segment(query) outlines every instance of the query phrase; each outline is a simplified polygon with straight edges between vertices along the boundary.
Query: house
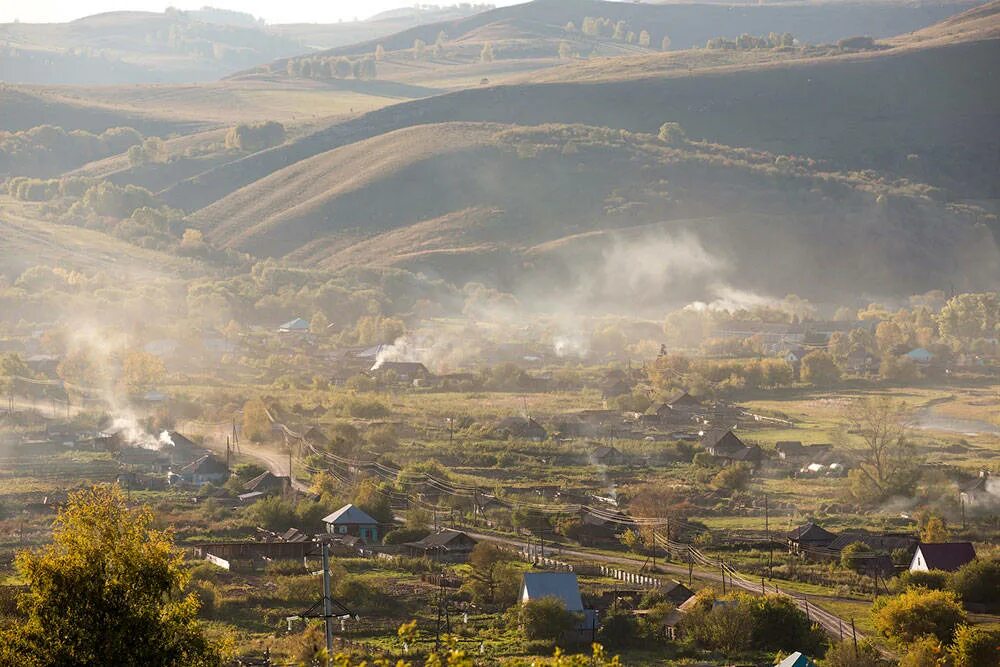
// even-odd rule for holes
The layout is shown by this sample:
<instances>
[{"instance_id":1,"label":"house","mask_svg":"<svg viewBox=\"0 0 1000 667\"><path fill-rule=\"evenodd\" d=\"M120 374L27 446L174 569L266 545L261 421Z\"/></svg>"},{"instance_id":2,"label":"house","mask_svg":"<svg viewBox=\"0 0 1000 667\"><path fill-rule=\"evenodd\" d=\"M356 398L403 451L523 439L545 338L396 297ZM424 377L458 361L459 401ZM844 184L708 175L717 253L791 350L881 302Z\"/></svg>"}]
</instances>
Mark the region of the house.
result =
<instances>
[{"instance_id":1,"label":"house","mask_svg":"<svg viewBox=\"0 0 1000 667\"><path fill-rule=\"evenodd\" d=\"M626 458L624 454L616 448L612 446L602 446L593 450L590 455L590 458L593 463L600 465L622 465L626 462Z\"/></svg>"},{"instance_id":2,"label":"house","mask_svg":"<svg viewBox=\"0 0 1000 667\"><path fill-rule=\"evenodd\" d=\"M500 421L495 429L496 433L509 437L541 441L545 440L548 436L547 430L531 417L519 417L511 416Z\"/></svg>"},{"instance_id":3,"label":"house","mask_svg":"<svg viewBox=\"0 0 1000 667\"><path fill-rule=\"evenodd\" d=\"M977 478L960 492L960 498L965 507L970 509L989 508L1000 506L1000 482L991 478L990 472L986 470L981 470Z\"/></svg>"},{"instance_id":4,"label":"house","mask_svg":"<svg viewBox=\"0 0 1000 667\"><path fill-rule=\"evenodd\" d=\"M860 349L855 349L848 354L844 362L845 369L851 373L858 374L868 374L873 373L878 370L880 363L880 359L869 353Z\"/></svg>"},{"instance_id":5,"label":"house","mask_svg":"<svg viewBox=\"0 0 1000 667\"><path fill-rule=\"evenodd\" d=\"M444 529L438 532L430 534L421 540L403 545L409 555L418 557L427 556L439 560L446 560L451 562L468 560L467 559L478 542L465 533L460 531L449 529Z\"/></svg>"},{"instance_id":6,"label":"house","mask_svg":"<svg viewBox=\"0 0 1000 667\"><path fill-rule=\"evenodd\" d=\"M800 652L796 651L785 657L776 667L816 667L815 663L809 658Z\"/></svg>"},{"instance_id":7,"label":"house","mask_svg":"<svg viewBox=\"0 0 1000 667\"><path fill-rule=\"evenodd\" d=\"M626 379L610 379L601 385L602 399L606 400L630 394L632 391L632 386Z\"/></svg>"},{"instance_id":8,"label":"house","mask_svg":"<svg viewBox=\"0 0 1000 667\"><path fill-rule=\"evenodd\" d=\"M161 451L142 447L124 447L118 451L116 457L120 465L130 470L151 473L163 473L167 472L171 464L170 458Z\"/></svg>"},{"instance_id":9,"label":"house","mask_svg":"<svg viewBox=\"0 0 1000 667\"><path fill-rule=\"evenodd\" d=\"M594 611L584 609L576 573L570 572L525 572L523 577L518 599L521 604L544 598L554 598L562 602L567 611L583 615L575 629L579 639L591 639L591 634L596 628L596 615Z\"/></svg>"},{"instance_id":10,"label":"house","mask_svg":"<svg viewBox=\"0 0 1000 667\"><path fill-rule=\"evenodd\" d=\"M209 483L217 484L224 483L229 477L230 472L226 464L211 454L206 454L180 469L176 475L181 481L199 486Z\"/></svg>"},{"instance_id":11,"label":"house","mask_svg":"<svg viewBox=\"0 0 1000 667\"><path fill-rule=\"evenodd\" d=\"M903 355L919 365L923 365L930 364L934 359L934 355L925 348L916 348Z\"/></svg>"},{"instance_id":12,"label":"house","mask_svg":"<svg viewBox=\"0 0 1000 667\"><path fill-rule=\"evenodd\" d=\"M722 460L727 463L738 462L747 463L754 467L760 464L764 454L758 445L747 446L730 430L724 430L719 429L706 432L702 439L702 443L706 451L713 456Z\"/></svg>"},{"instance_id":13,"label":"house","mask_svg":"<svg viewBox=\"0 0 1000 667\"><path fill-rule=\"evenodd\" d=\"M676 580L671 580L665 584L659 589L674 606L678 607L686 602L694 596L694 592L690 590L687 586Z\"/></svg>"},{"instance_id":14,"label":"house","mask_svg":"<svg viewBox=\"0 0 1000 667\"><path fill-rule=\"evenodd\" d=\"M419 362L387 361L376 361L374 365L370 368L369 372L380 375L384 375L390 373L394 373L397 379L402 382L409 382L426 380L432 375L425 365Z\"/></svg>"},{"instance_id":15,"label":"house","mask_svg":"<svg viewBox=\"0 0 1000 667\"><path fill-rule=\"evenodd\" d=\"M259 493L264 496L284 493L290 486L290 478L287 476L276 476L268 470L245 483L244 488L248 494L255 493Z\"/></svg>"},{"instance_id":16,"label":"house","mask_svg":"<svg viewBox=\"0 0 1000 667\"><path fill-rule=\"evenodd\" d=\"M931 570L954 571L976 559L976 553L972 544L968 542L955 542L951 543L922 543L918 544L909 567L909 571L927 571Z\"/></svg>"},{"instance_id":17,"label":"house","mask_svg":"<svg viewBox=\"0 0 1000 667\"><path fill-rule=\"evenodd\" d=\"M300 317L297 317L279 326L278 332L284 334L305 334L309 332L310 327L309 322Z\"/></svg>"},{"instance_id":18,"label":"house","mask_svg":"<svg viewBox=\"0 0 1000 667\"><path fill-rule=\"evenodd\" d=\"M667 637L672 640L678 639L678 628L685 615L698 605L699 598L693 595L671 611L664 620L665 630ZM713 607L720 602L724 601L716 601L713 605Z\"/></svg>"},{"instance_id":19,"label":"house","mask_svg":"<svg viewBox=\"0 0 1000 667\"><path fill-rule=\"evenodd\" d=\"M837 536L814 522L808 522L789 531L786 535L788 546L790 553L814 553L818 549L827 549Z\"/></svg>"},{"instance_id":20,"label":"house","mask_svg":"<svg viewBox=\"0 0 1000 667\"><path fill-rule=\"evenodd\" d=\"M840 533L828 546L828 558L837 559L842 549L852 543L860 542L868 546L871 551L882 554L890 554L895 551L900 550L910 551L916 546L918 539L912 535L904 533L873 533L863 530L850 530Z\"/></svg>"},{"instance_id":21,"label":"house","mask_svg":"<svg viewBox=\"0 0 1000 667\"><path fill-rule=\"evenodd\" d=\"M785 460L800 458L804 455L805 451L803 444L799 441L778 441L774 447L780 459Z\"/></svg>"},{"instance_id":22,"label":"house","mask_svg":"<svg viewBox=\"0 0 1000 667\"><path fill-rule=\"evenodd\" d=\"M808 351L805 347L797 346L785 352L783 357L786 362L794 368L798 368Z\"/></svg>"},{"instance_id":23,"label":"house","mask_svg":"<svg viewBox=\"0 0 1000 667\"><path fill-rule=\"evenodd\" d=\"M377 520L352 504L348 504L322 519L326 525L328 533L338 535L348 535L357 537L370 544L379 542L379 525Z\"/></svg>"},{"instance_id":24,"label":"house","mask_svg":"<svg viewBox=\"0 0 1000 667\"><path fill-rule=\"evenodd\" d=\"M696 409L701 407L701 401L691 395L686 391L682 391L665 400L665 405L675 410L682 409Z\"/></svg>"}]
</instances>

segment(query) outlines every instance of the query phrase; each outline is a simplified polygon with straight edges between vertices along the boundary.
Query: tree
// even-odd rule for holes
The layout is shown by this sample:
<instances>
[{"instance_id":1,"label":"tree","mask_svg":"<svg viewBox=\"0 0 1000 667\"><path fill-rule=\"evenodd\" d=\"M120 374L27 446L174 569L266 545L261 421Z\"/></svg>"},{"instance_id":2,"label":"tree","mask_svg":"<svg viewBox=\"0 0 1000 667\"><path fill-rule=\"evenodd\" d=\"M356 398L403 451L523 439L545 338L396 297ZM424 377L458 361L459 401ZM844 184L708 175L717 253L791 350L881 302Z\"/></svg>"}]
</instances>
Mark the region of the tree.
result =
<instances>
[{"instance_id":1,"label":"tree","mask_svg":"<svg viewBox=\"0 0 1000 667\"><path fill-rule=\"evenodd\" d=\"M902 655L898 667L945 667L948 663L949 654L946 649L937 638L929 636L919 638L907 648L906 653Z\"/></svg>"},{"instance_id":2,"label":"tree","mask_svg":"<svg viewBox=\"0 0 1000 667\"><path fill-rule=\"evenodd\" d=\"M470 554L469 563L472 569L471 586L473 597L480 602L495 603L506 596L499 594L505 582L509 581L510 563L513 556L494 545L484 542L479 542Z\"/></svg>"},{"instance_id":3,"label":"tree","mask_svg":"<svg viewBox=\"0 0 1000 667\"><path fill-rule=\"evenodd\" d=\"M434 54L435 58L442 58L445 54L445 43L447 39L447 34L443 30L438 33L434 46Z\"/></svg>"},{"instance_id":4,"label":"tree","mask_svg":"<svg viewBox=\"0 0 1000 667\"><path fill-rule=\"evenodd\" d=\"M818 386L831 386L840 381L840 371L831 354L823 350L815 350L805 355L801 362L800 374L803 381Z\"/></svg>"},{"instance_id":5,"label":"tree","mask_svg":"<svg viewBox=\"0 0 1000 667\"><path fill-rule=\"evenodd\" d=\"M359 508L381 524L392 524L393 514L388 496L373 482L366 480L359 487L353 502Z\"/></svg>"},{"instance_id":6,"label":"tree","mask_svg":"<svg viewBox=\"0 0 1000 667\"><path fill-rule=\"evenodd\" d=\"M895 493L910 495L919 476L918 460L908 439L909 407L886 396L859 398L851 402L845 410L846 430L861 438L863 444L861 460L856 468L851 471L852 493L860 500L869 501L883 499Z\"/></svg>"},{"instance_id":7,"label":"tree","mask_svg":"<svg viewBox=\"0 0 1000 667\"><path fill-rule=\"evenodd\" d=\"M746 489L749 484L751 476L751 470L749 466L742 464L738 464L723 468L712 480L712 485L716 488L731 491Z\"/></svg>"},{"instance_id":8,"label":"tree","mask_svg":"<svg viewBox=\"0 0 1000 667\"><path fill-rule=\"evenodd\" d=\"M953 337L966 342L976 338L996 338L1000 333L1000 293L992 292L976 294L960 294L948 300L936 318L942 335Z\"/></svg>"},{"instance_id":9,"label":"tree","mask_svg":"<svg viewBox=\"0 0 1000 667\"><path fill-rule=\"evenodd\" d=\"M658 135L659 140L669 145L674 146L682 145L687 142L687 137L685 132L678 122L667 122L662 124L659 130ZM668 316L668 323L671 321Z\"/></svg>"},{"instance_id":10,"label":"tree","mask_svg":"<svg viewBox=\"0 0 1000 667\"><path fill-rule=\"evenodd\" d=\"M966 622L966 615L954 593L946 591L932 591L921 589L912 589L894 597L882 597L877 599L873 606L873 622L879 634L900 644L908 644L923 636L932 636L946 644L951 644L958 626Z\"/></svg>"},{"instance_id":11,"label":"tree","mask_svg":"<svg viewBox=\"0 0 1000 667\"><path fill-rule=\"evenodd\" d=\"M482 63L490 63L494 61L494 52L493 47L491 42L484 42L480 55L480 59Z\"/></svg>"},{"instance_id":12,"label":"tree","mask_svg":"<svg viewBox=\"0 0 1000 667\"><path fill-rule=\"evenodd\" d=\"M130 392L150 387L162 381L166 373L166 368L163 362L159 357L141 350L135 350L128 353L123 361L122 370L122 380Z\"/></svg>"},{"instance_id":13,"label":"tree","mask_svg":"<svg viewBox=\"0 0 1000 667\"><path fill-rule=\"evenodd\" d=\"M385 60L386 55L386 51L380 42L376 47L374 54L375 60L380 62Z\"/></svg>"},{"instance_id":14,"label":"tree","mask_svg":"<svg viewBox=\"0 0 1000 667\"><path fill-rule=\"evenodd\" d=\"M977 559L962 566L950 576L950 589L956 593L965 604L984 604L992 613L1000 609L1000 558Z\"/></svg>"},{"instance_id":15,"label":"tree","mask_svg":"<svg viewBox=\"0 0 1000 667\"><path fill-rule=\"evenodd\" d=\"M426 47L426 43L418 38L414 40L413 47L413 53L414 59L419 60L424 58L425 54Z\"/></svg>"},{"instance_id":16,"label":"tree","mask_svg":"<svg viewBox=\"0 0 1000 667\"><path fill-rule=\"evenodd\" d=\"M640 46L648 48L651 43L651 37L648 31L643 30L639 33L638 42Z\"/></svg>"},{"instance_id":17,"label":"tree","mask_svg":"<svg viewBox=\"0 0 1000 667\"><path fill-rule=\"evenodd\" d=\"M665 51L669 50L671 44L671 40L668 36L664 36L661 41L661 51Z\"/></svg>"},{"instance_id":18,"label":"tree","mask_svg":"<svg viewBox=\"0 0 1000 667\"><path fill-rule=\"evenodd\" d=\"M612 39L616 41L625 41L626 36L627 32L627 25L625 21L620 20L614 25L614 30L612 35Z\"/></svg>"},{"instance_id":19,"label":"tree","mask_svg":"<svg viewBox=\"0 0 1000 667\"><path fill-rule=\"evenodd\" d=\"M264 402L259 398L249 399L244 405L243 410L242 428L244 436L255 442L260 442L266 439L270 435L271 423Z\"/></svg>"},{"instance_id":20,"label":"tree","mask_svg":"<svg viewBox=\"0 0 1000 667\"><path fill-rule=\"evenodd\" d=\"M749 606L751 619L751 644L755 649L763 651L785 651L798 650L811 654L818 653L827 644L822 629L813 625L806 613L797 607L790 597L781 595L748 596L740 595L740 604Z\"/></svg>"},{"instance_id":21,"label":"tree","mask_svg":"<svg viewBox=\"0 0 1000 667\"><path fill-rule=\"evenodd\" d=\"M29 585L21 601L26 618L13 627L0 631L0 659L6 654L18 656L16 664L25 666L107 664L134 666L147 665L208 667L223 664L219 647L206 638L196 618L198 609L197 597L179 593L188 582L183 553L174 547L170 533L153 528L154 518L149 508L129 509L118 486L104 485L73 493L54 523L52 543L36 551L22 551L15 560L19 572Z\"/></svg>"},{"instance_id":22,"label":"tree","mask_svg":"<svg viewBox=\"0 0 1000 667\"><path fill-rule=\"evenodd\" d=\"M560 59L568 59L572 58L573 52L569 42L565 41L560 41L558 49L558 54Z\"/></svg>"},{"instance_id":23,"label":"tree","mask_svg":"<svg viewBox=\"0 0 1000 667\"><path fill-rule=\"evenodd\" d=\"M257 501L252 507L252 515L257 525L272 531L284 531L294 526L297 522L295 507L291 502L285 500L279 496L274 496Z\"/></svg>"},{"instance_id":24,"label":"tree","mask_svg":"<svg viewBox=\"0 0 1000 667\"><path fill-rule=\"evenodd\" d=\"M858 572L864 571L867 557L871 555L872 550L866 543L858 541L848 544L841 550L840 557L840 562L841 566Z\"/></svg>"},{"instance_id":25,"label":"tree","mask_svg":"<svg viewBox=\"0 0 1000 667\"><path fill-rule=\"evenodd\" d=\"M922 542L931 543L937 543L946 542L951 538L945 522L941 517L935 516L931 516L926 523L921 531L920 537Z\"/></svg>"},{"instance_id":26,"label":"tree","mask_svg":"<svg viewBox=\"0 0 1000 667\"><path fill-rule=\"evenodd\" d=\"M317 335L324 335L327 333L327 329L330 323L322 311L317 311L311 319L309 329L312 334Z\"/></svg>"},{"instance_id":27,"label":"tree","mask_svg":"<svg viewBox=\"0 0 1000 667\"><path fill-rule=\"evenodd\" d=\"M16 382L16 377L32 377L30 369L21 357L16 353L6 353L0 356L0 392L7 393L12 392Z\"/></svg>"},{"instance_id":28,"label":"tree","mask_svg":"<svg viewBox=\"0 0 1000 667\"><path fill-rule=\"evenodd\" d=\"M562 601L554 597L544 597L536 600L530 600L521 604L519 618L525 637L530 640L547 640L556 641L560 639L576 626L577 619L576 615L568 611Z\"/></svg>"},{"instance_id":29,"label":"tree","mask_svg":"<svg viewBox=\"0 0 1000 667\"><path fill-rule=\"evenodd\" d=\"M567 33L575 33L577 30L576 26L573 21L569 21L564 27L564 31Z\"/></svg>"}]
</instances>

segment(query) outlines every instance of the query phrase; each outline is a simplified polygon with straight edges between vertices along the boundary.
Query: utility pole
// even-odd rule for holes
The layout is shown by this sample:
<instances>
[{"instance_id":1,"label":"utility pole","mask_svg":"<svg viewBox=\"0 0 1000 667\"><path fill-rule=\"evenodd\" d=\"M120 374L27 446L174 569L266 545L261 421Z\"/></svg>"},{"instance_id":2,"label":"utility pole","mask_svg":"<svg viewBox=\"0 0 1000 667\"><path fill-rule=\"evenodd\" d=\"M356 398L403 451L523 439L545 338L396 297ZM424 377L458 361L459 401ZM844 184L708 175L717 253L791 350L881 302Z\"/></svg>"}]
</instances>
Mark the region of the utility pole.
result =
<instances>
[{"instance_id":1,"label":"utility pole","mask_svg":"<svg viewBox=\"0 0 1000 667\"><path fill-rule=\"evenodd\" d=\"M854 649L856 659L858 656L858 647L856 631L854 618L852 616L851 621L851 627Z\"/></svg>"},{"instance_id":2,"label":"utility pole","mask_svg":"<svg viewBox=\"0 0 1000 667\"><path fill-rule=\"evenodd\" d=\"M323 603L325 630L325 636L328 664L333 652L333 634L332 623L333 619L331 593L331 588L329 562L329 542L324 542L322 546L323 590Z\"/></svg>"},{"instance_id":3,"label":"utility pole","mask_svg":"<svg viewBox=\"0 0 1000 667\"><path fill-rule=\"evenodd\" d=\"M226 450L226 466L228 471L231 467L230 463L231 453L231 439L227 435Z\"/></svg>"},{"instance_id":4,"label":"utility pole","mask_svg":"<svg viewBox=\"0 0 1000 667\"><path fill-rule=\"evenodd\" d=\"M773 543L769 529L769 521L768 498L766 494L764 496L765 524L765 528L769 547L769 557L768 564L769 578L773 578Z\"/></svg>"}]
</instances>

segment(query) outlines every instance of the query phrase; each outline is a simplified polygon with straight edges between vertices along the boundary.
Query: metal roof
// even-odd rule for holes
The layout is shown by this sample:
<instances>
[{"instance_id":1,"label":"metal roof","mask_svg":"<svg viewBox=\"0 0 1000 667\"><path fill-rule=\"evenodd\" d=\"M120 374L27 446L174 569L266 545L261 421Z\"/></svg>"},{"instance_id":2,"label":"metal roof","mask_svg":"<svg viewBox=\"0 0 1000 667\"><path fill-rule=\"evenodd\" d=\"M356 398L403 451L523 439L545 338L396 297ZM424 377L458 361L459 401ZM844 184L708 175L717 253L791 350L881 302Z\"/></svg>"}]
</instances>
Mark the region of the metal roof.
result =
<instances>
[{"instance_id":1,"label":"metal roof","mask_svg":"<svg viewBox=\"0 0 1000 667\"><path fill-rule=\"evenodd\" d=\"M363 511L352 504L348 504L323 518L323 523L336 524L378 525L378 521Z\"/></svg>"},{"instance_id":2,"label":"metal roof","mask_svg":"<svg viewBox=\"0 0 1000 667\"><path fill-rule=\"evenodd\" d=\"M540 572L538 573L524 573L523 578L520 597L521 601L536 600L546 597L554 597L562 601L568 611L577 612L583 611L583 605L576 574L569 572Z\"/></svg>"}]
</instances>

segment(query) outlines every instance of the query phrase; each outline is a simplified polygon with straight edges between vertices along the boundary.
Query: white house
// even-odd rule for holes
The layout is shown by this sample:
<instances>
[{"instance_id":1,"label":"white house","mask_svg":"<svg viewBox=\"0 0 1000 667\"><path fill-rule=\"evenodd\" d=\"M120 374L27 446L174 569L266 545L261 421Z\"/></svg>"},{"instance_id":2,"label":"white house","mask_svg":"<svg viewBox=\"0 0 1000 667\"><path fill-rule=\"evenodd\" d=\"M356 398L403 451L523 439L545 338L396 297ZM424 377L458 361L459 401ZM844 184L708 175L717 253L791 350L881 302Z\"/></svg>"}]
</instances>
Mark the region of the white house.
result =
<instances>
[{"instance_id":1,"label":"white house","mask_svg":"<svg viewBox=\"0 0 1000 667\"><path fill-rule=\"evenodd\" d=\"M299 334L308 333L310 326L308 322L300 317L298 317L281 325L278 329L279 333L297 333Z\"/></svg>"},{"instance_id":2,"label":"white house","mask_svg":"<svg viewBox=\"0 0 1000 667\"><path fill-rule=\"evenodd\" d=\"M976 559L976 553L972 544L968 542L957 542L953 543L919 543L909 566L910 571L926 571L933 570L954 571Z\"/></svg>"}]
</instances>

